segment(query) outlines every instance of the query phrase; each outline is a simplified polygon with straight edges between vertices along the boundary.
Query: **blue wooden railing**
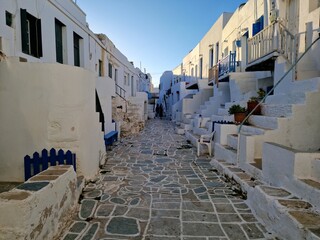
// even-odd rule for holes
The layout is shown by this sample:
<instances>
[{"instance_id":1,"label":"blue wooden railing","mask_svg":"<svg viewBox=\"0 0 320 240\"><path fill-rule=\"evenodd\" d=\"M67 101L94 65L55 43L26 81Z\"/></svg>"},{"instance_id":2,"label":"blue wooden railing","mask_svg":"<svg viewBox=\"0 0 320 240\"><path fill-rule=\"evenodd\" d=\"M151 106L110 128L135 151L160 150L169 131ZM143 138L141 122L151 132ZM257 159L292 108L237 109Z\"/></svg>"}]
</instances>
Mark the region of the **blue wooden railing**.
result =
<instances>
[{"instance_id":1,"label":"blue wooden railing","mask_svg":"<svg viewBox=\"0 0 320 240\"><path fill-rule=\"evenodd\" d=\"M41 155L37 152L34 153L32 158L28 155L27 154L24 158L25 182L26 181L33 176L45 170L50 166L63 165L73 165L75 172L76 170L76 154L74 154L70 151L69 150L65 153L61 148L56 154L56 150L52 148L49 153L51 154L49 155L47 150L45 149L41 150Z\"/></svg>"},{"instance_id":2,"label":"blue wooden railing","mask_svg":"<svg viewBox=\"0 0 320 240\"><path fill-rule=\"evenodd\" d=\"M235 72L236 70L236 52L230 52L230 54L221 60L219 61L218 66L218 73L219 77L220 77L226 74L231 72Z\"/></svg>"}]
</instances>

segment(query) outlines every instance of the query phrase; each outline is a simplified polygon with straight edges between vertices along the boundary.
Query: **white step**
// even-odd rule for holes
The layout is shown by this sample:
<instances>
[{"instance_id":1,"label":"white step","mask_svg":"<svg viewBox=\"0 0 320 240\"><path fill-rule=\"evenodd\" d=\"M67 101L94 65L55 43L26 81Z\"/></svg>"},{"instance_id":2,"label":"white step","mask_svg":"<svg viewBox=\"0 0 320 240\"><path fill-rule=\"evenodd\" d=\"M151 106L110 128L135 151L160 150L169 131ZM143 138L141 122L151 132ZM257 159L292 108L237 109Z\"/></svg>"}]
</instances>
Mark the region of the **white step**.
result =
<instances>
[{"instance_id":1,"label":"white step","mask_svg":"<svg viewBox=\"0 0 320 240\"><path fill-rule=\"evenodd\" d=\"M200 110L205 110L207 108L206 105L201 105L200 108Z\"/></svg>"},{"instance_id":2,"label":"white step","mask_svg":"<svg viewBox=\"0 0 320 240\"><path fill-rule=\"evenodd\" d=\"M232 148L233 149L237 150L238 146L238 135L236 134L231 134L227 135L227 142L228 146Z\"/></svg>"},{"instance_id":3,"label":"white step","mask_svg":"<svg viewBox=\"0 0 320 240\"><path fill-rule=\"evenodd\" d=\"M277 118L286 117L291 117L292 115L292 109L293 105L291 104L263 104L261 109L262 115L268 116L271 117L279 117Z\"/></svg>"},{"instance_id":4,"label":"white step","mask_svg":"<svg viewBox=\"0 0 320 240\"><path fill-rule=\"evenodd\" d=\"M209 132L207 128L193 128L192 132L197 135L205 135L209 134Z\"/></svg>"},{"instance_id":5,"label":"white step","mask_svg":"<svg viewBox=\"0 0 320 240\"><path fill-rule=\"evenodd\" d=\"M290 92L303 92L316 91L320 89L320 77L316 77L316 78L309 79L307 80L303 80L295 81L290 87Z\"/></svg>"},{"instance_id":6,"label":"white step","mask_svg":"<svg viewBox=\"0 0 320 240\"><path fill-rule=\"evenodd\" d=\"M267 104L303 104L305 101L306 97L306 93L304 92L289 92L291 93L286 93L274 95L268 96L265 102Z\"/></svg>"},{"instance_id":7,"label":"white step","mask_svg":"<svg viewBox=\"0 0 320 240\"><path fill-rule=\"evenodd\" d=\"M185 130L183 128L177 127L175 129L176 134L183 135L185 134Z\"/></svg>"},{"instance_id":8,"label":"white step","mask_svg":"<svg viewBox=\"0 0 320 240\"><path fill-rule=\"evenodd\" d=\"M277 117L273 117L258 115L252 115L251 117L250 115L248 122L252 125L260 128L273 130L278 128L278 119Z\"/></svg>"},{"instance_id":9,"label":"white step","mask_svg":"<svg viewBox=\"0 0 320 240\"><path fill-rule=\"evenodd\" d=\"M229 115L229 114L228 110L230 109L224 108L219 108L218 111L218 115L223 116Z\"/></svg>"},{"instance_id":10,"label":"white step","mask_svg":"<svg viewBox=\"0 0 320 240\"><path fill-rule=\"evenodd\" d=\"M188 114L184 114L184 117L188 119L190 119L192 116L192 114L186 113Z\"/></svg>"},{"instance_id":11,"label":"white step","mask_svg":"<svg viewBox=\"0 0 320 240\"><path fill-rule=\"evenodd\" d=\"M241 132L241 134L248 135L262 135L266 132L265 131L264 129L252 126L242 125Z\"/></svg>"},{"instance_id":12,"label":"white step","mask_svg":"<svg viewBox=\"0 0 320 240\"><path fill-rule=\"evenodd\" d=\"M193 126L192 124L181 123L180 125L180 129L181 128L185 130L192 130Z\"/></svg>"},{"instance_id":13,"label":"white step","mask_svg":"<svg viewBox=\"0 0 320 240\"><path fill-rule=\"evenodd\" d=\"M225 160L226 162L236 164L237 162L237 151L227 146L224 146L218 143L215 143L214 154L216 160Z\"/></svg>"},{"instance_id":14,"label":"white step","mask_svg":"<svg viewBox=\"0 0 320 240\"><path fill-rule=\"evenodd\" d=\"M190 141L193 146L196 146L199 138L200 138L200 136L196 134L192 133L192 131L186 131L185 133L186 139Z\"/></svg>"}]
</instances>

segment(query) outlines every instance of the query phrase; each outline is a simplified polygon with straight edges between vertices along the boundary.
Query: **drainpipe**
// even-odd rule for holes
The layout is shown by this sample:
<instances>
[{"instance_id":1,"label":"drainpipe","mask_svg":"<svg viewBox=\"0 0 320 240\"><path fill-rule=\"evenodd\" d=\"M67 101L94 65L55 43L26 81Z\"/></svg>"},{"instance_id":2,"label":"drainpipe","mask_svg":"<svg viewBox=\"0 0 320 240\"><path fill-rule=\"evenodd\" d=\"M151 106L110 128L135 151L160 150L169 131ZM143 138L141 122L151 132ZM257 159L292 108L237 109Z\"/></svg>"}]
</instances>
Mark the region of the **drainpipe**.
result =
<instances>
[{"instance_id":1,"label":"drainpipe","mask_svg":"<svg viewBox=\"0 0 320 240\"><path fill-rule=\"evenodd\" d=\"M254 21L258 20L257 19L257 0L254 0Z\"/></svg>"},{"instance_id":2,"label":"drainpipe","mask_svg":"<svg viewBox=\"0 0 320 240\"><path fill-rule=\"evenodd\" d=\"M268 0L264 0L264 28L265 28L267 27L269 23L267 22L269 22L268 18L269 14L268 7Z\"/></svg>"}]
</instances>

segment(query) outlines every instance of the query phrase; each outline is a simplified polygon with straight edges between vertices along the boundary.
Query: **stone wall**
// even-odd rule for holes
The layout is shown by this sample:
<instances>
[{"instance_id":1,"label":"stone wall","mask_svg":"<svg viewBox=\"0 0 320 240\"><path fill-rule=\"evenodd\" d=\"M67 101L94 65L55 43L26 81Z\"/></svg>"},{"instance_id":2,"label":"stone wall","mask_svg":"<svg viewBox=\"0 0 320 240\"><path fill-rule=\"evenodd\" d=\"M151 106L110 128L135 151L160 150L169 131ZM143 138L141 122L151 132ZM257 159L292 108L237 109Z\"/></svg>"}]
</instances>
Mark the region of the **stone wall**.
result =
<instances>
[{"instance_id":1,"label":"stone wall","mask_svg":"<svg viewBox=\"0 0 320 240\"><path fill-rule=\"evenodd\" d=\"M141 117L139 113L141 109L138 105L123 100L119 97L117 97L113 99L112 104L112 118L116 121L119 126L120 123L120 136L123 137L129 136L129 135L138 133L139 132L144 128L145 122L144 118Z\"/></svg>"}]
</instances>

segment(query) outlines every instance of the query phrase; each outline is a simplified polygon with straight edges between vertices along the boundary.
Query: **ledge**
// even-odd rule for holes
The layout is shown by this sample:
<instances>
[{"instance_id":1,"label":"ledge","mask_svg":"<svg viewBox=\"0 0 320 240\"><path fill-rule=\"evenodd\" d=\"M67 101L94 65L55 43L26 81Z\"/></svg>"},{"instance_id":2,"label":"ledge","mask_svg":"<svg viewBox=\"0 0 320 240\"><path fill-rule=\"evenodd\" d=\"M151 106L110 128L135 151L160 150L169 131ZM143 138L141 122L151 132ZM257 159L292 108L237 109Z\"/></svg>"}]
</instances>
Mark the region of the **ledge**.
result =
<instances>
[{"instance_id":1,"label":"ledge","mask_svg":"<svg viewBox=\"0 0 320 240\"><path fill-rule=\"evenodd\" d=\"M2 216L7 216L4 218L0 218L0 236L4 239L52 239L64 227L63 223L70 215L76 205L81 189L81 183L79 186L77 178L72 166L53 166L33 177L26 182L9 191L0 194L0 211Z\"/></svg>"}]
</instances>

